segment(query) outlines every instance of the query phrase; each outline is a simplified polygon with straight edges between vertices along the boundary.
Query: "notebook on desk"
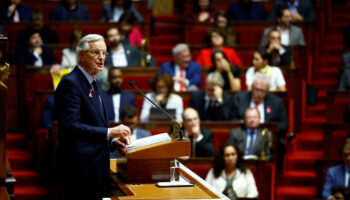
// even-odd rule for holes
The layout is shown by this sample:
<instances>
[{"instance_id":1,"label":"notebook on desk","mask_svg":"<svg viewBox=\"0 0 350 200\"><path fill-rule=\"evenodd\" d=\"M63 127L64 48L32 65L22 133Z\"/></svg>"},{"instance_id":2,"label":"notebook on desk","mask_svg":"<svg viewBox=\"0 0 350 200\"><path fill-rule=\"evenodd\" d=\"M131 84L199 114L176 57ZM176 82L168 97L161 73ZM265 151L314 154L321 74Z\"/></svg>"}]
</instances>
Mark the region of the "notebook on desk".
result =
<instances>
[{"instance_id":1,"label":"notebook on desk","mask_svg":"<svg viewBox=\"0 0 350 200\"><path fill-rule=\"evenodd\" d=\"M169 120L167 116L161 111L153 107L152 107L150 111L149 121L158 121ZM167 113L176 119L176 109L164 109Z\"/></svg>"}]
</instances>

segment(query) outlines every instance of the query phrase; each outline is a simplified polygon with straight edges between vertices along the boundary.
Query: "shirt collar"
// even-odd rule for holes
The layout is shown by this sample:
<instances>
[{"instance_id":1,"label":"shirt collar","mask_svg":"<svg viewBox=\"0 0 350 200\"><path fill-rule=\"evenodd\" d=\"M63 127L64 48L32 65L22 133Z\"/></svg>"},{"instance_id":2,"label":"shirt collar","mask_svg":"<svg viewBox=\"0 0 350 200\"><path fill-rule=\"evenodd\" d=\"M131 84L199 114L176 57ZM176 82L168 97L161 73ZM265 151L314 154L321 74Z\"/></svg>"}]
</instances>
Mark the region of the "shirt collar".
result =
<instances>
[{"instance_id":1,"label":"shirt collar","mask_svg":"<svg viewBox=\"0 0 350 200\"><path fill-rule=\"evenodd\" d=\"M84 68L83 68L79 65L77 65L78 67L82 72L87 79L90 84L92 84L92 82L94 79L90 74L86 72Z\"/></svg>"}]
</instances>

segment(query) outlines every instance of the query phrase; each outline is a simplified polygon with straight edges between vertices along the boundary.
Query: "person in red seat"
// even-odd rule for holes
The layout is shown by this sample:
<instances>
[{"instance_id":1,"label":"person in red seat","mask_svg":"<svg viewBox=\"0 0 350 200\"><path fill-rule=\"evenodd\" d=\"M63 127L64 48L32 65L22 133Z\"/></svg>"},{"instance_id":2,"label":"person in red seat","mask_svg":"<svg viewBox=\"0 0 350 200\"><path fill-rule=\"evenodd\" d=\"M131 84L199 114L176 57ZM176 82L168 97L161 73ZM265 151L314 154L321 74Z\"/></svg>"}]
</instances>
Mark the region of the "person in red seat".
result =
<instances>
[{"instance_id":1,"label":"person in red seat","mask_svg":"<svg viewBox=\"0 0 350 200\"><path fill-rule=\"evenodd\" d=\"M254 177L250 169L245 166L243 158L243 154L239 147L233 144L227 143L220 147L214 158L214 164L212 169L207 173L206 181L214 187L217 191L221 192L227 196L231 199L242 198L254 198L258 197L258 193Z\"/></svg>"},{"instance_id":2,"label":"person in red seat","mask_svg":"<svg viewBox=\"0 0 350 200\"><path fill-rule=\"evenodd\" d=\"M277 13L279 9L283 8L287 8L291 11L292 15L292 21L295 22L315 22L316 18L313 9L312 2L309 0L277 0L274 2L274 6L269 17L268 16L268 20L272 21L276 19Z\"/></svg>"},{"instance_id":3,"label":"person in red seat","mask_svg":"<svg viewBox=\"0 0 350 200\"><path fill-rule=\"evenodd\" d=\"M247 159L252 158L256 159L257 158L270 161L272 158L272 143L273 137L270 131L259 128L260 124L260 115L259 111L255 108L247 108L244 115L244 125L240 127L231 130L229 139L226 141L237 145L244 153L244 155Z\"/></svg>"},{"instance_id":4,"label":"person in red seat","mask_svg":"<svg viewBox=\"0 0 350 200\"><path fill-rule=\"evenodd\" d=\"M189 16L186 17L188 23L213 23L215 14L217 11L216 9L212 7L212 0L195 0L194 3L193 8L193 12L190 13Z\"/></svg>"},{"instance_id":5,"label":"person in red seat","mask_svg":"<svg viewBox=\"0 0 350 200\"><path fill-rule=\"evenodd\" d=\"M7 0L5 5L4 7L0 9L0 18L10 22L21 22L30 21L32 14L32 9L29 7L28 7L21 5L22 0Z\"/></svg>"},{"instance_id":6,"label":"person in red seat","mask_svg":"<svg viewBox=\"0 0 350 200\"><path fill-rule=\"evenodd\" d=\"M185 130L184 132L186 137L190 138L192 146L191 151L191 157L211 157L214 155L213 142L213 134L210 130L206 129L200 125L200 119L198 113L195 109L191 108L186 108L183 115L184 121L183 125Z\"/></svg>"},{"instance_id":7,"label":"person in red seat","mask_svg":"<svg viewBox=\"0 0 350 200\"><path fill-rule=\"evenodd\" d=\"M196 61L203 67L208 67L212 66L211 57L211 55L214 49L219 49L223 51L227 56L229 61L235 65L240 67L241 65L242 67L242 63L236 52L233 48L227 47L224 46L224 42L225 40L224 35L221 31L217 29L213 29L212 31L208 33L207 38L207 45L212 47L208 48L201 49L199 54L197 57Z\"/></svg>"},{"instance_id":8,"label":"person in red seat","mask_svg":"<svg viewBox=\"0 0 350 200\"><path fill-rule=\"evenodd\" d=\"M119 28L122 38L121 42L126 45L139 46L143 45L142 44L143 37L142 34L139 29L135 27L135 19L133 15L129 13L125 13L120 17L119 24Z\"/></svg>"}]
</instances>

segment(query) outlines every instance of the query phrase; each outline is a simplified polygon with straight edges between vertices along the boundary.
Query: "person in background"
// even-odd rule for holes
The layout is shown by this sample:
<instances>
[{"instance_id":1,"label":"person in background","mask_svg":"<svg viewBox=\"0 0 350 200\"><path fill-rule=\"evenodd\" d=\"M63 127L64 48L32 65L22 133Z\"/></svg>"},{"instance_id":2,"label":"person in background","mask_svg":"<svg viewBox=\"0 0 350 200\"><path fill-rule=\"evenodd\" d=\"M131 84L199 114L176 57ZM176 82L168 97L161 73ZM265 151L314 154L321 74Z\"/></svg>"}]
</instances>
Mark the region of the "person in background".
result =
<instances>
[{"instance_id":1,"label":"person in background","mask_svg":"<svg viewBox=\"0 0 350 200\"><path fill-rule=\"evenodd\" d=\"M212 31L207 34L207 41L206 43L209 48L205 48L201 49L199 54L198 55L196 60L198 64L199 64L203 67L208 67L212 66L211 57L211 55L214 49L219 49L223 51L227 56L229 61L235 65L240 67L242 65L241 61L236 52L233 48L227 47L224 46L224 43L225 39L224 35L220 30L216 29L212 29Z\"/></svg>"},{"instance_id":2,"label":"person in background","mask_svg":"<svg viewBox=\"0 0 350 200\"><path fill-rule=\"evenodd\" d=\"M77 58L75 50L79 42L83 35L83 32L80 30L74 30L71 35L70 40L71 47L70 48L66 48L62 50L62 57L61 66L64 67L68 67L72 69L73 69L74 65L75 67L77 63Z\"/></svg>"},{"instance_id":3,"label":"person in background","mask_svg":"<svg viewBox=\"0 0 350 200\"><path fill-rule=\"evenodd\" d=\"M268 42L267 42L269 35L272 30L278 30L280 31L281 39L280 43L283 45L288 46L300 45L303 46L305 45L304 37L302 29L296 26L291 24L292 22L292 14L290 10L286 8L281 8L277 13L277 25L275 26L269 27L264 30L263 36L261 40L261 46L265 46Z\"/></svg>"},{"instance_id":4,"label":"person in background","mask_svg":"<svg viewBox=\"0 0 350 200\"><path fill-rule=\"evenodd\" d=\"M239 0L229 6L229 15L231 19L231 20L240 21L262 21L266 19L267 15L264 6L258 3L256 3L251 0Z\"/></svg>"},{"instance_id":5,"label":"person in background","mask_svg":"<svg viewBox=\"0 0 350 200\"><path fill-rule=\"evenodd\" d=\"M238 43L238 37L236 31L234 31L233 27L231 24L230 19L226 12L222 10L219 10L216 14L214 19L214 23L212 28L208 31L208 33L212 31L212 29L218 29L224 34L225 42L224 40L224 45L231 47L236 47Z\"/></svg>"},{"instance_id":6,"label":"person in background","mask_svg":"<svg viewBox=\"0 0 350 200\"><path fill-rule=\"evenodd\" d=\"M329 168L326 175L322 193L322 198L325 200L330 199L330 198L334 198L334 196L332 197L331 194L333 188L339 186L349 187L350 185L349 177L350 161L350 140L348 137L343 143L343 144L340 149L341 154L343 158L343 163Z\"/></svg>"},{"instance_id":7,"label":"person in background","mask_svg":"<svg viewBox=\"0 0 350 200\"><path fill-rule=\"evenodd\" d=\"M183 101L182 97L178 95L173 93L174 84L172 78L167 73L163 72L164 73L160 73L156 74L152 81L151 85L152 89L152 92L146 94L147 97L152 100L164 109L175 109L176 113L176 116L172 116L176 119L181 122L182 121L183 107ZM146 99L144 99L142 107L142 109L140 117L140 121L145 122L149 120L150 115L150 111L154 106L153 104Z\"/></svg>"},{"instance_id":8,"label":"person in background","mask_svg":"<svg viewBox=\"0 0 350 200\"><path fill-rule=\"evenodd\" d=\"M256 75L258 74L262 74L264 75L268 78L269 82L268 87L269 85L269 91L278 91L282 92L286 91L286 83L284 79L284 77L280 68L273 66L269 66L268 62L270 55L264 51L262 50L258 50L254 52L253 61L253 66L249 67L246 73L246 83L247 89L248 91L252 90L253 81L254 81Z\"/></svg>"},{"instance_id":9,"label":"person in background","mask_svg":"<svg viewBox=\"0 0 350 200\"><path fill-rule=\"evenodd\" d=\"M337 186L332 189L332 195L327 199L330 200L346 200L350 199L350 188L342 186Z\"/></svg>"},{"instance_id":10,"label":"person in background","mask_svg":"<svg viewBox=\"0 0 350 200\"><path fill-rule=\"evenodd\" d=\"M184 123L183 121L184 131L185 137L186 137L190 138L192 147L191 150L191 157L211 157L214 155L213 140L213 134L210 130L206 129L200 125L200 119L198 113L195 109L191 108L186 108L183 115Z\"/></svg>"},{"instance_id":11,"label":"person in background","mask_svg":"<svg viewBox=\"0 0 350 200\"><path fill-rule=\"evenodd\" d=\"M193 8L193 12L191 12L187 18L186 17L188 23L213 23L215 14L217 11L216 9L212 7L212 0L194 0Z\"/></svg>"},{"instance_id":12,"label":"person in background","mask_svg":"<svg viewBox=\"0 0 350 200\"><path fill-rule=\"evenodd\" d=\"M206 86L205 90L196 91L192 93L190 101L187 107L191 107L197 110L202 121L225 121L232 120L232 114L231 110L232 104L232 97L227 93L223 90L224 82L223 78L219 72L212 72L214 73L209 73L206 79Z\"/></svg>"},{"instance_id":13,"label":"person in background","mask_svg":"<svg viewBox=\"0 0 350 200\"><path fill-rule=\"evenodd\" d=\"M255 181L253 174L250 169L246 167L243 158L243 154L239 147L233 144L226 143L220 147L216 154L214 158L214 162L213 167L207 174L206 181L214 187L217 191L221 192L227 196L231 199L242 198L258 198L258 193Z\"/></svg>"},{"instance_id":14,"label":"person in background","mask_svg":"<svg viewBox=\"0 0 350 200\"><path fill-rule=\"evenodd\" d=\"M32 31L33 30L37 30L42 38L42 42L45 44L58 44L58 37L55 31L50 28L44 24L43 15L42 11L39 9L34 9L32 13L31 23L29 27L26 28L21 31L18 38L17 39L17 43L20 44L25 45L27 41L25 41L26 37L26 35Z\"/></svg>"},{"instance_id":15,"label":"person in background","mask_svg":"<svg viewBox=\"0 0 350 200\"><path fill-rule=\"evenodd\" d=\"M105 101L104 101L107 108L108 118L109 121L119 122L121 118L120 112L121 114L123 109L123 108L128 105L136 106L136 98L134 94L132 92L124 91L122 87L123 87L123 75L121 69L115 67L111 67L109 70L108 75L108 80L110 84L110 88L108 91L104 92Z\"/></svg>"},{"instance_id":16,"label":"person in background","mask_svg":"<svg viewBox=\"0 0 350 200\"><path fill-rule=\"evenodd\" d=\"M209 70L209 73L213 72L217 72L221 73L225 83L223 87L224 90L236 91L240 91L241 89L240 71L238 67L229 62L227 57L223 51L219 50L214 50L211 56L211 58L213 65Z\"/></svg>"},{"instance_id":17,"label":"person in background","mask_svg":"<svg viewBox=\"0 0 350 200\"><path fill-rule=\"evenodd\" d=\"M7 0L4 7L0 9L0 19L1 17L4 21L13 22L23 22L30 21L31 19L32 13L32 9L29 7L28 7L21 5L22 0Z\"/></svg>"},{"instance_id":18,"label":"person in background","mask_svg":"<svg viewBox=\"0 0 350 200\"><path fill-rule=\"evenodd\" d=\"M101 21L108 22L119 22L119 21L121 17L124 13L128 13L132 15L138 22L143 22L143 18L134 6L132 2L132 0L112 0L111 2L104 5L103 14Z\"/></svg>"},{"instance_id":19,"label":"person in background","mask_svg":"<svg viewBox=\"0 0 350 200\"><path fill-rule=\"evenodd\" d=\"M229 138L227 141L228 143L232 143L239 147L247 158L250 156L254 156L254 158L258 158L268 160L266 161L271 161L272 157L272 143L273 137L270 131L260 128L260 115L259 111L255 108L247 108L244 114L244 125L240 127L231 130ZM261 153L264 152L264 155Z\"/></svg>"},{"instance_id":20,"label":"person in background","mask_svg":"<svg viewBox=\"0 0 350 200\"><path fill-rule=\"evenodd\" d=\"M350 90L350 70L349 68L345 68L340 80L338 88L338 90L343 91Z\"/></svg>"},{"instance_id":21,"label":"person in background","mask_svg":"<svg viewBox=\"0 0 350 200\"><path fill-rule=\"evenodd\" d=\"M315 22L316 20L311 1L309 0L275 0L274 5L270 15L269 14L268 20L273 21L275 21L277 16L277 12L282 8L288 8L292 14L292 21L295 22Z\"/></svg>"},{"instance_id":22,"label":"person in background","mask_svg":"<svg viewBox=\"0 0 350 200\"><path fill-rule=\"evenodd\" d=\"M142 41L143 37L142 34L139 29L135 27L135 20L134 16L130 13L122 13L124 14L120 17L119 24L119 28L122 39L121 42L125 45L129 45L136 46L140 47L142 45Z\"/></svg>"},{"instance_id":23,"label":"person in background","mask_svg":"<svg viewBox=\"0 0 350 200\"><path fill-rule=\"evenodd\" d=\"M61 3L53 8L50 17L50 21L91 21L91 17L89 11L87 7L79 4L78 5L77 0L61 0Z\"/></svg>"},{"instance_id":24,"label":"person in background","mask_svg":"<svg viewBox=\"0 0 350 200\"><path fill-rule=\"evenodd\" d=\"M167 72L173 79L174 83L174 91L188 91L197 90L201 85L201 66L196 62L192 60L190 49L188 45L184 43L178 43L172 50L174 61L164 62L157 73Z\"/></svg>"}]
</instances>

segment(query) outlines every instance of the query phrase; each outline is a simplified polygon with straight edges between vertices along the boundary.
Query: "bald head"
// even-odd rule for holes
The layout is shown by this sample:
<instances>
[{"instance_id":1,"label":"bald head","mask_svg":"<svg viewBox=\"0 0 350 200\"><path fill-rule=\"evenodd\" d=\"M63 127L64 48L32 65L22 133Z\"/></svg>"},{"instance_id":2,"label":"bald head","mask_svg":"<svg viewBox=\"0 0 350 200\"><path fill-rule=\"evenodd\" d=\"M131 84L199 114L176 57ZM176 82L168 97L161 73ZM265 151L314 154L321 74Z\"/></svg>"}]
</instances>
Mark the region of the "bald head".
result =
<instances>
[{"instance_id":1,"label":"bald head","mask_svg":"<svg viewBox=\"0 0 350 200\"><path fill-rule=\"evenodd\" d=\"M186 108L184 111L183 115L184 121L184 127L188 132L192 132L188 130L192 130L195 127L199 128L200 126L200 119L198 113L195 109L191 108Z\"/></svg>"}]
</instances>

